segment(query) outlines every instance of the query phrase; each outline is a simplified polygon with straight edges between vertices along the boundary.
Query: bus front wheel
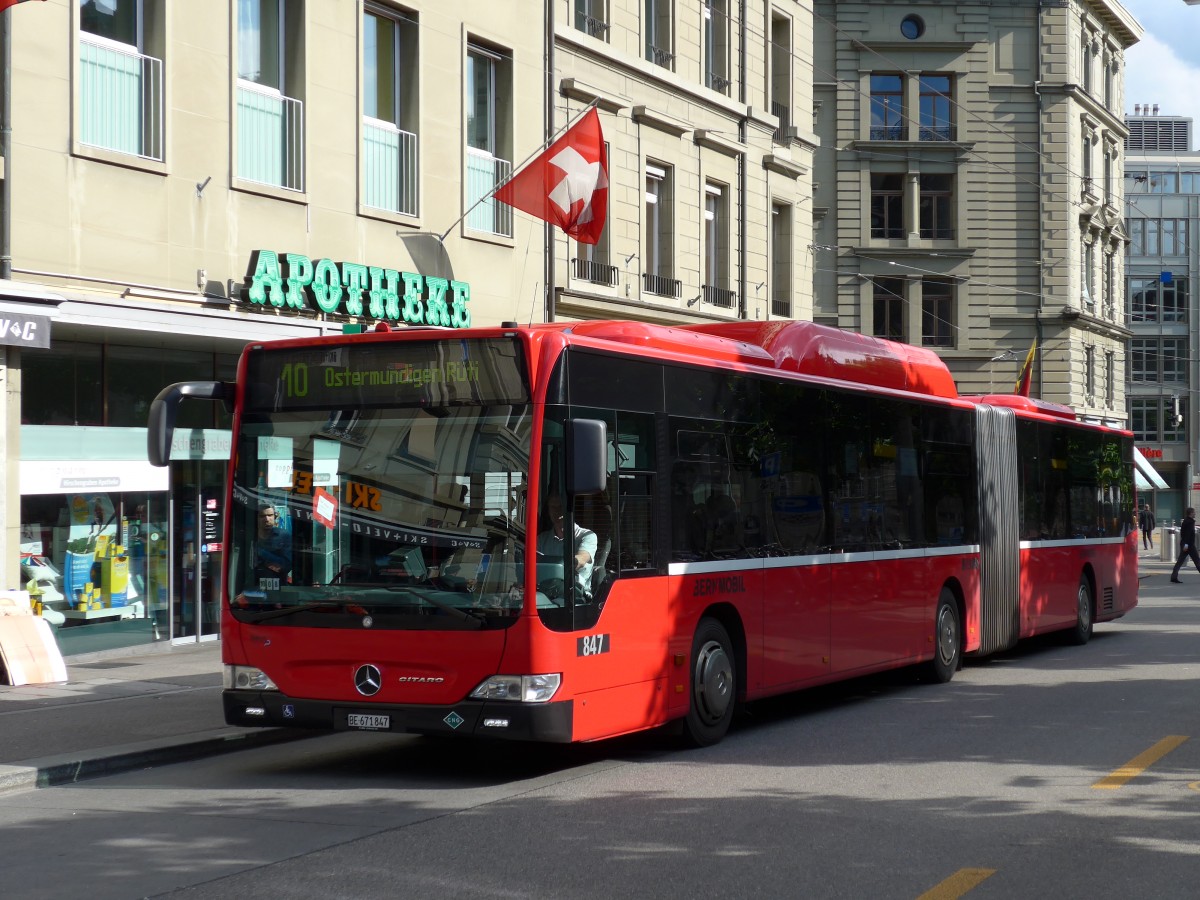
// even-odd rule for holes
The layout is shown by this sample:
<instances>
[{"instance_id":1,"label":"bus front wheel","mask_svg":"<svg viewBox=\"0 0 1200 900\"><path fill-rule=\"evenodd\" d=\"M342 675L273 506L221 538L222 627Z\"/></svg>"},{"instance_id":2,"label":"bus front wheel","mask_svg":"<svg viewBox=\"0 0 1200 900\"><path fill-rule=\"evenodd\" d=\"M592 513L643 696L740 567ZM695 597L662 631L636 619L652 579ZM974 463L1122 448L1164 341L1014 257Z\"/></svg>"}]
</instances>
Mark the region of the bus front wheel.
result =
<instances>
[{"instance_id":1,"label":"bus front wheel","mask_svg":"<svg viewBox=\"0 0 1200 900\"><path fill-rule=\"evenodd\" d=\"M691 656L691 699L683 730L685 740L693 746L708 746L719 742L727 732L733 717L737 694L735 660L731 641L725 628L716 619L706 618L701 620L694 637Z\"/></svg>"},{"instance_id":2,"label":"bus front wheel","mask_svg":"<svg viewBox=\"0 0 1200 900\"><path fill-rule=\"evenodd\" d=\"M935 619L935 641L934 656L928 667L928 671L934 680L939 683L949 682L960 665L962 644L961 619L955 596L950 589L944 587L940 592Z\"/></svg>"}]
</instances>

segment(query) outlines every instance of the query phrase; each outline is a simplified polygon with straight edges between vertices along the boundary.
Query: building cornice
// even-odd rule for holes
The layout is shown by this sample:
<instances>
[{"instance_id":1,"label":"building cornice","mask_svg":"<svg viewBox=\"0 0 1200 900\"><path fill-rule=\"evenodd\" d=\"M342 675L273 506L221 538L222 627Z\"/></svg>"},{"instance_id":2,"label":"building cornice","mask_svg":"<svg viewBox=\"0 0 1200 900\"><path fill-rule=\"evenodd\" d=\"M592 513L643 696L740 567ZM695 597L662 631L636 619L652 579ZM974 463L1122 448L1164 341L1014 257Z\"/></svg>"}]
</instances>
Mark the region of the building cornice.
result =
<instances>
[{"instance_id":1,"label":"building cornice","mask_svg":"<svg viewBox=\"0 0 1200 900\"><path fill-rule=\"evenodd\" d=\"M1057 84L1046 82L1040 86L1040 93L1044 95L1051 95L1058 94L1063 95L1076 102L1087 112L1101 121L1109 130L1114 132L1123 140L1128 137L1129 131L1123 117L1113 113L1106 108L1077 83L1065 83Z\"/></svg>"}]
</instances>

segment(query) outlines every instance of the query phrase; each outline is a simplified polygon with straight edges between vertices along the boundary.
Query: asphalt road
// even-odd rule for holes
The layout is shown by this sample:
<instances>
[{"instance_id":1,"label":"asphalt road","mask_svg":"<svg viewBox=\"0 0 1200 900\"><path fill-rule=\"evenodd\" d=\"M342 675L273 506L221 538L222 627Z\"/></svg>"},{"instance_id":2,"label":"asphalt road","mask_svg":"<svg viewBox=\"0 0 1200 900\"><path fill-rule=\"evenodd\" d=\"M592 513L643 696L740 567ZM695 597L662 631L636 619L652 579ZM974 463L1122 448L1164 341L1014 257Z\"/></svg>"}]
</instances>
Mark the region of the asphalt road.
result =
<instances>
[{"instance_id":1,"label":"asphalt road","mask_svg":"<svg viewBox=\"0 0 1200 900\"><path fill-rule=\"evenodd\" d=\"M1016 897L1167 898L1195 896L1200 848L1200 718L1195 681L1200 670L1200 577L1171 586L1161 574L1146 581L1140 607L1124 620L1100 626L1086 648L1042 639L962 670L950 685L921 684L905 671L755 704L721 745L701 751L677 750L660 734L579 747L499 745L368 734L339 734L52 788L6 794L0 802L5 898L259 897L678 897L983 898Z\"/></svg>"}]
</instances>

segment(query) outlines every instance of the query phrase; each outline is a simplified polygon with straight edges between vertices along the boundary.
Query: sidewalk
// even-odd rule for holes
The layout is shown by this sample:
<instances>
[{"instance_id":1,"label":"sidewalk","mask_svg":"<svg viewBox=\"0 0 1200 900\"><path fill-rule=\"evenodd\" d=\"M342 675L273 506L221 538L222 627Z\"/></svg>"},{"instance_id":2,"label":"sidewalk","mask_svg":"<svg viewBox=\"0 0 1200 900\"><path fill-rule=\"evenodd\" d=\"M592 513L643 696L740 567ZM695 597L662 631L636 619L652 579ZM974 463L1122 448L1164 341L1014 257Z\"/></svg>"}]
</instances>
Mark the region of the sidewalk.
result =
<instances>
[{"instance_id":1,"label":"sidewalk","mask_svg":"<svg viewBox=\"0 0 1200 900\"><path fill-rule=\"evenodd\" d=\"M53 785L128 770L311 736L311 732L289 729L243 729L224 724L221 700L221 653L219 641L187 646L153 645L116 655L109 653L67 658L67 683L18 686L0 685L0 791Z\"/></svg>"}]
</instances>

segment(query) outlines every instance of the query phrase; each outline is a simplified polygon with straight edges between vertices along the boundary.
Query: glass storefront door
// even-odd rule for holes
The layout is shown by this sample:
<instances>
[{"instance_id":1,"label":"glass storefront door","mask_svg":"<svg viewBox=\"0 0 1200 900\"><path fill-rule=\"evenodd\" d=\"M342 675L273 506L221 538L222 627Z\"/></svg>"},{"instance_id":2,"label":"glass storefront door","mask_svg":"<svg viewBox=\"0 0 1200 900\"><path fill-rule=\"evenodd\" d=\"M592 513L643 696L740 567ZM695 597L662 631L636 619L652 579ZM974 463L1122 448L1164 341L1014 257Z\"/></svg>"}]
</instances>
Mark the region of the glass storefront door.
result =
<instances>
[{"instance_id":1,"label":"glass storefront door","mask_svg":"<svg viewBox=\"0 0 1200 900\"><path fill-rule=\"evenodd\" d=\"M186 460L172 463L173 544L172 559L174 573L170 615L171 639L182 642L210 639L219 635L220 627L221 574L223 555L222 539L225 498L225 462L212 460Z\"/></svg>"}]
</instances>

